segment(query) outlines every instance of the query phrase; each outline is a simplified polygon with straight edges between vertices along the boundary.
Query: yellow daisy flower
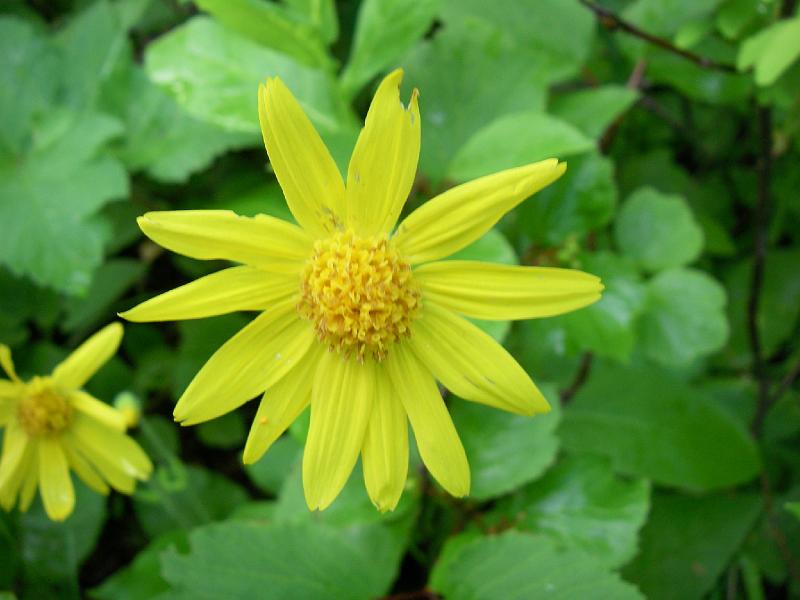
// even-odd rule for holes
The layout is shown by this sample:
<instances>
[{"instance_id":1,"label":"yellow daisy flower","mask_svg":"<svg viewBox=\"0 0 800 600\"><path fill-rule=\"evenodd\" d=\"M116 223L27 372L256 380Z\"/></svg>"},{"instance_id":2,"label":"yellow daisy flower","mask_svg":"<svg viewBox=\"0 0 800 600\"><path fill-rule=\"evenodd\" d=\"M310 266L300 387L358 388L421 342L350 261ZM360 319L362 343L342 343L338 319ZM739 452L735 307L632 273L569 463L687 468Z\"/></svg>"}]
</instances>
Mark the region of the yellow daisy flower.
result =
<instances>
[{"instance_id":1,"label":"yellow daisy flower","mask_svg":"<svg viewBox=\"0 0 800 600\"><path fill-rule=\"evenodd\" d=\"M463 317L504 320L551 316L586 306L599 298L602 287L598 277L572 270L486 264L469 261L438 261L483 236L507 211L563 174L566 165L553 159L493 174L449 190L426 203L393 228L414 182L420 146L420 121L416 89L407 107L399 99L402 70L395 70L378 87L351 158L345 184L329 152L295 98L277 77L259 88L259 116L267 153L298 226L263 214L250 219L220 210L152 212L138 218L142 232L163 247L195 259L224 259L241 263L150 299L122 315L133 322L200 318L239 310L260 311L258 316L225 344L205 364L178 401L173 416L184 425L197 424L229 412L259 394L264 393L246 443L244 462L255 462L310 403L310 425L303 458L304 491L309 508L323 510L337 497L361 454L366 489L380 511L396 507L407 476L409 420L424 463L437 481L454 497L468 494L471 476L464 450L437 386L437 380L460 397L523 415L548 412L548 403L524 371L501 345Z\"/></svg>"},{"instance_id":2,"label":"yellow daisy flower","mask_svg":"<svg viewBox=\"0 0 800 600\"><path fill-rule=\"evenodd\" d=\"M0 506L8 512L19 501L20 510L25 511L29 508L38 486L48 518L57 521L65 520L72 512L76 501L70 473L70 468L92 489L104 495L109 493L109 485L118 491L130 494L134 491L136 480L145 480L152 472L152 464L138 444L127 435L124 416L114 408L96 399L81 389L90 378L116 351L122 338L123 327L115 322L92 336L55 368L50 376L36 376L25 383L17 376L8 347L0 344L0 364L9 379L0 379L0 426L4 426L2 456L0 460Z\"/></svg>"}]
</instances>

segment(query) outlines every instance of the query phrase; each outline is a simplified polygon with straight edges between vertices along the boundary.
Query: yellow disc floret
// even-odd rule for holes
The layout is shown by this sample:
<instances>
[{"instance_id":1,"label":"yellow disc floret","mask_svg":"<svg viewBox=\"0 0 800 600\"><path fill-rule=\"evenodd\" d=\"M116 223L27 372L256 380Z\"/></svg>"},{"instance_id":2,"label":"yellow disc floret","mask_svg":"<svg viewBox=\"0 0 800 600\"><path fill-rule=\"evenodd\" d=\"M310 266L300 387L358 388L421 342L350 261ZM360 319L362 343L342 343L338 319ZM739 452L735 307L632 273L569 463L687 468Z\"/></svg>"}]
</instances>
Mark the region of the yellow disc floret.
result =
<instances>
[{"instance_id":1,"label":"yellow disc floret","mask_svg":"<svg viewBox=\"0 0 800 600\"><path fill-rule=\"evenodd\" d=\"M70 423L72 416L72 407L68 401L44 379L36 377L32 380L28 387L27 393L20 400L17 411L18 418L20 423L29 436L38 436L56 434L64 430Z\"/></svg>"},{"instance_id":2,"label":"yellow disc floret","mask_svg":"<svg viewBox=\"0 0 800 600\"><path fill-rule=\"evenodd\" d=\"M384 359L392 343L410 334L410 325L420 309L420 294L413 282L410 265L402 259L389 240L384 237L360 238L349 230L317 242L303 274L298 310L302 316L312 321L320 340L346 356L354 356L361 362L369 355L379 361Z\"/></svg>"}]
</instances>

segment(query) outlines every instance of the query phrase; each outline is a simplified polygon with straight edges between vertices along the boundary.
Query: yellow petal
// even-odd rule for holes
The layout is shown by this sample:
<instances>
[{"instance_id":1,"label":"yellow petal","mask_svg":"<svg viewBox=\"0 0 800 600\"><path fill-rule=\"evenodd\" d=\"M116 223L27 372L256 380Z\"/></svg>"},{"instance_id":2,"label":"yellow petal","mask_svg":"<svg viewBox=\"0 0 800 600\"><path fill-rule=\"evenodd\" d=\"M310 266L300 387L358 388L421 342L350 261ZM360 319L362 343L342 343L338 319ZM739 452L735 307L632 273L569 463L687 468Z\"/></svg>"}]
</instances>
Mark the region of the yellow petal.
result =
<instances>
[{"instance_id":1,"label":"yellow petal","mask_svg":"<svg viewBox=\"0 0 800 600\"><path fill-rule=\"evenodd\" d=\"M31 444L31 450L29 453L29 458L24 468L24 477L19 494L19 502L18 507L21 512L27 512L31 505L35 495L38 486L39 476L39 467L38 450L35 444Z\"/></svg>"},{"instance_id":2,"label":"yellow petal","mask_svg":"<svg viewBox=\"0 0 800 600\"><path fill-rule=\"evenodd\" d=\"M395 344L385 363L396 392L400 398L410 421L422 460L433 477L453 496L462 497L469 493L470 485L470 473L467 458L459 437L432 375L414 356L405 344Z\"/></svg>"},{"instance_id":3,"label":"yellow petal","mask_svg":"<svg viewBox=\"0 0 800 600\"><path fill-rule=\"evenodd\" d=\"M95 491L106 496L109 492L109 487L95 469L80 453L77 449L72 447L71 443L65 439L63 449L70 467L86 485Z\"/></svg>"},{"instance_id":4,"label":"yellow petal","mask_svg":"<svg viewBox=\"0 0 800 600\"><path fill-rule=\"evenodd\" d=\"M313 383L312 393L310 425L303 458L303 480L306 501L310 510L322 510L331 504L345 484L354 467L363 444L365 431L370 416L375 388L375 364L370 360L362 364L353 359L344 359L338 352L324 353L318 364Z\"/></svg>"},{"instance_id":5,"label":"yellow petal","mask_svg":"<svg viewBox=\"0 0 800 600\"><path fill-rule=\"evenodd\" d=\"M551 409L544 397L521 367L505 349L487 334L471 323L429 301L423 307L422 316L413 323L413 335L408 342L417 358L431 370L433 374L443 385L462 398L482 403L517 414L528 415L547 412Z\"/></svg>"},{"instance_id":6,"label":"yellow petal","mask_svg":"<svg viewBox=\"0 0 800 600\"><path fill-rule=\"evenodd\" d=\"M3 432L3 439L2 456L0 456L0 505L6 510L10 510L14 504L30 463L33 446L28 436L16 420L12 420Z\"/></svg>"},{"instance_id":7,"label":"yellow petal","mask_svg":"<svg viewBox=\"0 0 800 600\"><path fill-rule=\"evenodd\" d=\"M0 379L0 426L5 425L13 416L17 405L16 400L23 390L23 385L15 381L3 380Z\"/></svg>"},{"instance_id":8,"label":"yellow petal","mask_svg":"<svg viewBox=\"0 0 800 600\"><path fill-rule=\"evenodd\" d=\"M12 381L16 382L20 381L16 373L11 353L10 348L4 344L0 344L0 366Z\"/></svg>"},{"instance_id":9,"label":"yellow petal","mask_svg":"<svg viewBox=\"0 0 800 600\"><path fill-rule=\"evenodd\" d=\"M119 457L110 455L106 451L98 450L96 444L91 444L88 440L80 438L72 432L64 434L65 444L80 457L93 466L102 477L106 481L115 489L123 493L131 494L135 491L136 478L128 473L130 470Z\"/></svg>"},{"instance_id":10,"label":"yellow petal","mask_svg":"<svg viewBox=\"0 0 800 600\"><path fill-rule=\"evenodd\" d=\"M74 418L71 427L69 443L78 442L77 448L86 455L88 459L100 468L100 464L96 459L100 457L111 463L127 475L136 479L145 480L150 476L153 467L151 461L139 445L129 436L116 430L107 427L94 419L79 413Z\"/></svg>"},{"instance_id":11,"label":"yellow petal","mask_svg":"<svg viewBox=\"0 0 800 600\"><path fill-rule=\"evenodd\" d=\"M406 482L409 458L407 417L400 398L395 390L386 370L378 366L376 374L376 391L369 423L368 423L362 450L362 464L366 488L372 501L381 512L392 510L397 506Z\"/></svg>"},{"instance_id":12,"label":"yellow petal","mask_svg":"<svg viewBox=\"0 0 800 600\"><path fill-rule=\"evenodd\" d=\"M407 109L400 101L399 88L403 75L402 69L397 69L383 79L374 96L366 118L365 126L360 134L349 164L346 193L347 225L360 234L366 236L389 232L394 225L409 194L415 177L420 148L420 118L417 98L419 93L414 89Z\"/></svg>"},{"instance_id":13,"label":"yellow petal","mask_svg":"<svg viewBox=\"0 0 800 600\"><path fill-rule=\"evenodd\" d=\"M499 320L524 319L552 316L578 309L598 300L603 287L597 277L580 271L555 268L514 266L454 260L426 264L414 270L414 278L423 288L423 302L428 301L468 317Z\"/></svg>"},{"instance_id":14,"label":"yellow petal","mask_svg":"<svg viewBox=\"0 0 800 600\"><path fill-rule=\"evenodd\" d=\"M120 323L116 322L107 326L88 339L53 370L53 380L57 385L67 389L77 389L82 387L114 354L117 350L123 335L123 328Z\"/></svg>"},{"instance_id":15,"label":"yellow petal","mask_svg":"<svg viewBox=\"0 0 800 600\"><path fill-rule=\"evenodd\" d=\"M121 432L126 432L126 422L123 414L114 407L96 399L84 391L79 390L75 390L68 393L68 398L74 408L102 423L106 426Z\"/></svg>"},{"instance_id":16,"label":"yellow petal","mask_svg":"<svg viewBox=\"0 0 800 600\"><path fill-rule=\"evenodd\" d=\"M504 215L529 196L558 179L566 169L566 165L553 158L540 162L486 176L453 188L430 200L417 209L400 224L394 238L398 248L409 261L414 264L434 260L451 255L481 237Z\"/></svg>"},{"instance_id":17,"label":"yellow petal","mask_svg":"<svg viewBox=\"0 0 800 600\"><path fill-rule=\"evenodd\" d=\"M39 464L39 486L45 510L50 519L56 521L63 521L72 513L75 502L74 488L70 477L68 463L60 442L55 438L44 436L38 442Z\"/></svg>"},{"instance_id":18,"label":"yellow petal","mask_svg":"<svg viewBox=\"0 0 800 600\"><path fill-rule=\"evenodd\" d=\"M332 157L298 102L280 79L272 78L259 87L258 97L259 119L266 149L273 169L292 213L299 224L317 238L342 223L345 191L341 175Z\"/></svg>"},{"instance_id":19,"label":"yellow petal","mask_svg":"<svg viewBox=\"0 0 800 600\"><path fill-rule=\"evenodd\" d=\"M315 343L291 371L266 391L260 403L249 433L243 455L243 463L250 464L256 462L283 433L307 406L310 398L311 384L313 379L310 375L314 370L324 351L324 346Z\"/></svg>"},{"instance_id":20,"label":"yellow petal","mask_svg":"<svg viewBox=\"0 0 800 600\"><path fill-rule=\"evenodd\" d=\"M184 425L192 425L215 418L232 410L260 394L278 381L304 356L314 339L313 330L309 323L298 318L294 300L276 306L260 315L217 350L197 374L178 402L174 410L174 417Z\"/></svg>"},{"instance_id":21,"label":"yellow petal","mask_svg":"<svg viewBox=\"0 0 800 600\"><path fill-rule=\"evenodd\" d=\"M311 252L311 240L302 229L283 220L268 216L244 217L228 210L188 210L184 211L171 211L149 212L137 219L140 228L147 236L160 245L174 252L198 259L223 259L258 266L270 271L281 272L296 272Z\"/></svg>"},{"instance_id":22,"label":"yellow petal","mask_svg":"<svg viewBox=\"0 0 800 600\"><path fill-rule=\"evenodd\" d=\"M190 283L164 293L142 303L130 310L120 314L122 318L137 322L194 319L224 314L237 311L260 311L298 291L299 287L298 275L290 275L271 273L249 266L236 266L208 275Z\"/></svg>"}]
</instances>

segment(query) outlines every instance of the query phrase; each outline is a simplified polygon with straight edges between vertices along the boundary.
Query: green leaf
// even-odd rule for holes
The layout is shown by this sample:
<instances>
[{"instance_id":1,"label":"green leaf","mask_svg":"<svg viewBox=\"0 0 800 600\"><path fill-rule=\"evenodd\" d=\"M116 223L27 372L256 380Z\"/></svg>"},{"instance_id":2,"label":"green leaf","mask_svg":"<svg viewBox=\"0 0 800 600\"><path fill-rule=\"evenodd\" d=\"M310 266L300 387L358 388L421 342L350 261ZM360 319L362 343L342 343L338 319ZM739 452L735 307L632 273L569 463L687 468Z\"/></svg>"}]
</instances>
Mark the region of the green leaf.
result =
<instances>
[{"instance_id":1,"label":"green leaf","mask_svg":"<svg viewBox=\"0 0 800 600\"><path fill-rule=\"evenodd\" d=\"M304 17L282 4L260 0L195 0L198 7L214 16L225 27L264 46L296 59L300 62L313 67L328 69L332 68L332 60L328 54L316 29L306 21Z\"/></svg>"},{"instance_id":2,"label":"green leaf","mask_svg":"<svg viewBox=\"0 0 800 600\"><path fill-rule=\"evenodd\" d=\"M100 535L106 516L106 505L105 498L84 486L81 482L74 480L76 502L73 514L62 522L53 522L47 517L38 494L30 510L20 516L20 529L19 536L20 554L23 560L25 597L78 597L78 569L94 547Z\"/></svg>"},{"instance_id":3,"label":"green leaf","mask_svg":"<svg viewBox=\"0 0 800 600\"><path fill-rule=\"evenodd\" d=\"M217 125L199 120L191 116L164 91L149 80L143 70L131 64L128 69L121 71L106 89L102 98L102 107L118 116L125 123L126 135L115 148L120 158L128 168L135 171L144 170L155 179L167 182L184 182L191 174L208 166L216 156L232 148L260 144L256 134L236 131L228 131Z\"/></svg>"},{"instance_id":4,"label":"green leaf","mask_svg":"<svg viewBox=\"0 0 800 600\"><path fill-rule=\"evenodd\" d=\"M498 118L476 132L461 148L453 159L448 170L448 176L457 181L465 181L502 170L527 164L548 158L563 158L588 151L594 146L594 142L572 126L561 120L540 112L520 112Z\"/></svg>"},{"instance_id":5,"label":"green leaf","mask_svg":"<svg viewBox=\"0 0 800 600\"><path fill-rule=\"evenodd\" d=\"M563 324L574 352L590 351L599 356L613 358L619 361L627 361L635 345L636 335L634 324L645 305L646 291L634 267L623 257L609 253L601 252L593 254L585 254L581 259L581 269L601 277L605 288L599 301L589 307L558 317L556 321Z\"/></svg>"},{"instance_id":6,"label":"green leaf","mask_svg":"<svg viewBox=\"0 0 800 600\"><path fill-rule=\"evenodd\" d=\"M266 594L270 597L285 598L359 600L381 596L386 592L390 581L384 565L373 560L373 553L388 541L388 532L378 527L372 527L367 535L359 536L318 523L274 524L267 525L249 521L232 521L196 529L190 535L190 553L182 556L171 550L162 555L163 575L172 586L187 595L202 598L248 599Z\"/></svg>"},{"instance_id":7,"label":"green leaf","mask_svg":"<svg viewBox=\"0 0 800 600\"><path fill-rule=\"evenodd\" d=\"M206 445L214 448L231 449L243 447L247 434L247 427L245 423L243 415L240 411L232 411L212 420L200 424L197 429L197 434L200 440Z\"/></svg>"},{"instance_id":8,"label":"green leaf","mask_svg":"<svg viewBox=\"0 0 800 600\"><path fill-rule=\"evenodd\" d=\"M519 55L519 45L485 23L471 22L457 27L448 26L431 39L420 42L410 53L404 64L407 73L404 82L408 89L415 86L421 90L420 107L422 123L422 143L420 161L420 173L438 183L445 174L455 153L473 133L499 116L522 110L544 110L546 74L539 64ZM481 83L491 81L491 86Z\"/></svg>"},{"instance_id":9,"label":"green leaf","mask_svg":"<svg viewBox=\"0 0 800 600\"><path fill-rule=\"evenodd\" d=\"M516 211L519 228L535 242L549 246L559 246L571 235L579 236L603 226L611 219L617 200L617 191L614 179L614 166L610 160L593 152L569 160L566 173L558 180L538 193L532 201L522 203Z\"/></svg>"},{"instance_id":10,"label":"green leaf","mask_svg":"<svg viewBox=\"0 0 800 600\"><path fill-rule=\"evenodd\" d=\"M552 600L597 599L633 600L644 598L634 587L622 581L619 576L608 571L592 558L578 551L560 548L549 538L516 532L509 532L496 536L480 537L462 545L445 560L435 564L429 586L450 600L519 600L545 597Z\"/></svg>"},{"instance_id":11,"label":"green leaf","mask_svg":"<svg viewBox=\"0 0 800 600\"><path fill-rule=\"evenodd\" d=\"M287 435L277 440L263 457L253 464L245 465L245 471L252 482L260 489L268 493L277 495L293 466L297 461L303 447L293 436Z\"/></svg>"},{"instance_id":12,"label":"green leaf","mask_svg":"<svg viewBox=\"0 0 800 600\"><path fill-rule=\"evenodd\" d=\"M138 487L133 502L136 516L146 532L153 537L178 529L189 529L208 522L222 519L229 515L234 508L249 498L243 488L222 476L202 468L191 466L186 467L177 461L166 466L158 466L148 483Z\"/></svg>"},{"instance_id":13,"label":"green leaf","mask_svg":"<svg viewBox=\"0 0 800 600\"><path fill-rule=\"evenodd\" d=\"M629 21L644 28L647 32L652 34L672 37L685 24L698 21L711 14L722 0L637 0L628 6L622 14ZM659 52L658 48L654 52Z\"/></svg>"},{"instance_id":14,"label":"green leaf","mask_svg":"<svg viewBox=\"0 0 800 600\"><path fill-rule=\"evenodd\" d=\"M571 452L594 453L609 457L618 471L627 474L646 477L661 484L701 491L727 487L751 480L761 470L757 447L744 426L702 393L662 371L651 367L635 366L622 367L598 361L593 366L589 380L565 409L561 428L562 444Z\"/></svg>"},{"instance_id":15,"label":"green leaf","mask_svg":"<svg viewBox=\"0 0 800 600\"><path fill-rule=\"evenodd\" d=\"M639 92L633 89L617 85L602 86L556 96L553 101L551 111L553 115L569 123L591 138L599 139L609 126L631 107L639 97Z\"/></svg>"},{"instance_id":16,"label":"green leaf","mask_svg":"<svg viewBox=\"0 0 800 600\"><path fill-rule=\"evenodd\" d=\"M491 513L492 518L502 517L516 528L550 537L562 546L581 550L606 567L617 568L626 563L636 554L639 530L645 523L649 509L650 485L646 479L623 479L614 475L609 462L597 456L570 456L548 472L544 477L501 502Z\"/></svg>"},{"instance_id":17,"label":"green leaf","mask_svg":"<svg viewBox=\"0 0 800 600\"><path fill-rule=\"evenodd\" d=\"M447 260L468 260L502 264L514 265L518 264L518 259L514 249L503 234L496 229L492 229L483 236L458 252L448 257ZM499 342L503 341L509 332L511 325L511 321L494 321L475 319L469 319Z\"/></svg>"},{"instance_id":18,"label":"green leaf","mask_svg":"<svg viewBox=\"0 0 800 600\"><path fill-rule=\"evenodd\" d=\"M728 0L723 3L718 12L716 18L716 24L720 32L727 38L738 38L747 27L758 15L758 3L753 0Z\"/></svg>"},{"instance_id":19,"label":"green leaf","mask_svg":"<svg viewBox=\"0 0 800 600\"><path fill-rule=\"evenodd\" d=\"M292 91L314 124L324 133L332 133L340 129L340 113L331 76L302 65L290 57L259 45L228 30L208 17L196 16L147 46L145 57L146 70L151 79L164 88L191 114L201 120L216 124L231 131L258 132L257 88L268 77L280 77Z\"/></svg>"},{"instance_id":20,"label":"green leaf","mask_svg":"<svg viewBox=\"0 0 800 600\"><path fill-rule=\"evenodd\" d=\"M755 81L760 86L772 85L800 56L800 16L790 19L781 20L747 39L742 43L737 60L737 66L739 70L745 70L755 65Z\"/></svg>"},{"instance_id":21,"label":"green leaf","mask_svg":"<svg viewBox=\"0 0 800 600\"><path fill-rule=\"evenodd\" d=\"M642 532L641 550L637 558L623 570L624 577L633 582L652 600L698 600L711 590L715 582L738 548L760 512L761 500L756 494L731 494L708 496L694 496L660 493L655 495L649 520Z\"/></svg>"},{"instance_id":22,"label":"green leaf","mask_svg":"<svg viewBox=\"0 0 800 600\"><path fill-rule=\"evenodd\" d=\"M727 300L724 288L714 279L703 272L689 269L675 269L661 273L648 282L645 308L638 324L641 346L650 359L665 365L684 365L699 357L707 355L721 348L728 338L729 327L725 312Z\"/></svg>"},{"instance_id":23,"label":"green leaf","mask_svg":"<svg viewBox=\"0 0 800 600\"><path fill-rule=\"evenodd\" d=\"M186 533L182 531L175 531L160 536L154 540L144 549L139 552L130 564L117 571L104 580L102 584L92 589L90 593L90 597L97 600L149 600L161 593L169 590L169 586L161 575L160 555L167 549L175 548L183 552L188 552L188 541Z\"/></svg>"},{"instance_id":24,"label":"green leaf","mask_svg":"<svg viewBox=\"0 0 800 600\"><path fill-rule=\"evenodd\" d=\"M354 37L349 58L341 77L341 83L345 96L354 96L363 85L379 72L391 66L393 62L402 57L430 27L437 13L441 0L365 0L360 4Z\"/></svg>"},{"instance_id":25,"label":"green leaf","mask_svg":"<svg viewBox=\"0 0 800 600\"><path fill-rule=\"evenodd\" d=\"M456 398L449 406L450 412L465 449L470 466L472 479L470 498L484 500L502 495L540 476L554 461L558 448L559 441L554 432L560 418L557 392L551 388L545 388L544 392L554 410L550 414L528 417L510 414L496 409Z\"/></svg>"},{"instance_id":26,"label":"green leaf","mask_svg":"<svg viewBox=\"0 0 800 600\"><path fill-rule=\"evenodd\" d=\"M319 35L324 42L331 43L337 39L339 31L339 27L336 4L336 0L285 0L285 4L290 6L317 30Z\"/></svg>"},{"instance_id":27,"label":"green leaf","mask_svg":"<svg viewBox=\"0 0 800 600\"><path fill-rule=\"evenodd\" d=\"M103 146L122 131L122 126L115 120L97 113L71 114L55 112L42 123L33 146L25 154L8 161L0 161L0 222L4 223L6 235L0 236L0 259L14 274L30 276L35 282L72 294L81 294L87 292L93 271L102 261L103 249L102 226L90 219L107 201L125 196L128 190L126 174L119 163L101 153Z\"/></svg>"},{"instance_id":28,"label":"green leaf","mask_svg":"<svg viewBox=\"0 0 800 600\"><path fill-rule=\"evenodd\" d=\"M698 258L702 249L703 241L703 234L684 198L680 196L663 194L650 187L645 187L637 190L624 202L615 222L615 239L621 250L633 258L646 270L655 271L689 264Z\"/></svg>"},{"instance_id":29,"label":"green leaf","mask_svg":"<svg viewBox=\"0 0 800 600\"><path fill-rule=\"evenodd\" d=\"M588 57L595 34L595 20L592 14L579 4L557 0L538 0L534 2L521 3L514 0L496 0L490 3L479 0L444 0L442 16L448 26L460 23L479 20L491 24L497 31L510 38L519 46L520 59L537 63L546 74L548 83L559 82L577 75L581 66Z\"/></svg>"}]
</instances>

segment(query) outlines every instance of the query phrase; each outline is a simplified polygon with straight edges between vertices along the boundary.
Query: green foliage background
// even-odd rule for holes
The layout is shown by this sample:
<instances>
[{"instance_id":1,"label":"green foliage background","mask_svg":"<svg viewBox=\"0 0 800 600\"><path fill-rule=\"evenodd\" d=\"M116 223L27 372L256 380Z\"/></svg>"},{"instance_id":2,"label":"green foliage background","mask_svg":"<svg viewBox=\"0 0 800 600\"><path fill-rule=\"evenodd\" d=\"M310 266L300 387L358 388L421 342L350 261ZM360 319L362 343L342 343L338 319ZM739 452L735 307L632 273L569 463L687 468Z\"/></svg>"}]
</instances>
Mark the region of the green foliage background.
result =
<instances>
[{"instance_id":1,"label":"green foliage background","mask_svg":"<svg viewBox=\"0 0 800 600\"><path fill-rule=\"evenodd\" d=\"M604 277L604 299L583 311L552 319L486 325L544 388L556 411L529 420L447 398L473 469L471 497L454 501L436 487L414 457L406 492L396 512L382 516L370 505L357 472L330 510L310 515L303 500L299 468L304 430L302 418L259 463L245 469L239 460L253 405L196 428L181 430L168 419L175 400L212 351L248 320L244 314L173 324L128 325L121 353L93 380L88 390L107 401L130 391L142 400L145 416L135 434L158 465L154 477L131 498L96 496L79 485L76 513L62 525L49 522L38 504L27 514L0 514L0 588L26 598L165 599L190 598L437 598L464 600L524 598L776 598L800 595L800 433L798 319L800 309L800 18L793 0L605 0L600 7L575 0L358 0L34 1L0 5L0 341L12 346L22 375L46 372L78 342L134 303L221 267L166 253L141 236L134 217L150 209L219 208L291 218L259 138L256 84L277 74L292 88L344 169L377 79L396 65L406 69L404 94L418 86L423 122L422 157L410 208L457 182L554 155L569 162L567 175L513 212L464 254L484 260L581 268Z\"/></svg>"}]
</instances>

